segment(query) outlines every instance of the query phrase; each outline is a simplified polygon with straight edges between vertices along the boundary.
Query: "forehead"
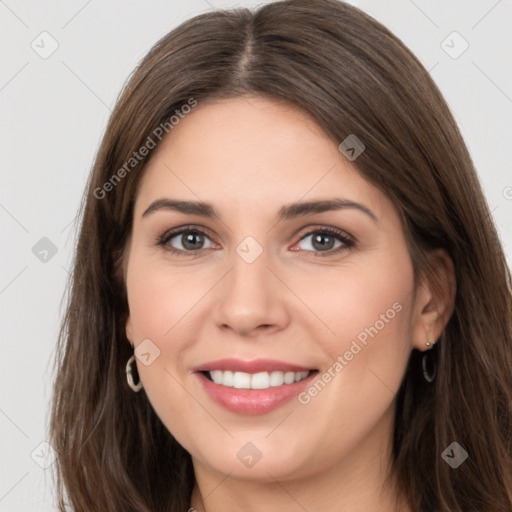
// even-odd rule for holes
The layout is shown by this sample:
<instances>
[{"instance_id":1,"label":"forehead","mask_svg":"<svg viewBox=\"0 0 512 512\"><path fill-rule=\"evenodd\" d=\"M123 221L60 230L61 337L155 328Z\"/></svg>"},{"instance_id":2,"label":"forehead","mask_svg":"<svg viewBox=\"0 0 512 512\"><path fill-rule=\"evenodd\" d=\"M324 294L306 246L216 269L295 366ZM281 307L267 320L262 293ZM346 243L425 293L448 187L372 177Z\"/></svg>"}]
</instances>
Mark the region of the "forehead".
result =
<instances>
[{"instance_id":1,"label":"forehead","mask_svg":"<svg viewBox=\"0 0 512 512\"><path fill-rule=\"evenodd\" d=\"M261 214L262 204L276 211L282 204L322 197L338 197L370 204L376 213L382 215L387 206L385 196L359 174L352 164L339 152L337 143L319 127L308 114L287 103L258 97L242 97L233 99L211 100L201 103L191 112L184 116L156 148L145 170L139 188L136 204L136 214L157 198L167 196L196 200L200 199L233 208L237 206L247 211Z\"/></svg>"}]
</instances>

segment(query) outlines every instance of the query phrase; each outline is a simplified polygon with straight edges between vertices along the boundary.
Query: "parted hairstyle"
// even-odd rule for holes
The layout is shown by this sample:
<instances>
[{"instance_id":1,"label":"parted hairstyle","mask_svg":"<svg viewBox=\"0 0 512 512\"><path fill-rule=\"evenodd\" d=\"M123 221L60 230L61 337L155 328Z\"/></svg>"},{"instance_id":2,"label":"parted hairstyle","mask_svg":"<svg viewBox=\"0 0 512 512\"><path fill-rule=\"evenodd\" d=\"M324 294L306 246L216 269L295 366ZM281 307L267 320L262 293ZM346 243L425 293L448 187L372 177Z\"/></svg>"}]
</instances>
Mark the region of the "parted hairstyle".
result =
<instances>
[{"instance_id":1,"label":"parted hairstyle","mask_svg":"<svg viewBox=\"0 0 512 512\"><path fill-rule=\"evenodd\" d=\"M163 125L169 133L169 118L192 101L255 95L287 102L308 112L337 145L352 133L365 144L365 151L352 163L358 172L392 201L400 214L416 282L430 272L427 256L430 250L444 247L454 262L456 284L455 309L431 354L437 365L437 376L430 385L421 376L420 351L413 348L396 401L391 473L415 512L511 512L512 506L512 311L510 271L468 150L440 91L419 61L390 31L357 8L335 0L286 0L267 4L253 11L245 8L201 14L182 23L154 45L129 78L112 113L96 157L80 207L80 227L72 271L66 294L66 307L55 352L55 378L50 417L50 442L58 454L54 467L59 509L81 512L186 512L195 480L190 454L176 441L157 416L144 391L134 394L126 382L125 364L133 352L126 338L127 295L120 263L131 228L135 195L152 151L127 168L126 163ZM468 458L455 470L440 455L455 440L468 452Z\"/></svg>"}]
</instances>

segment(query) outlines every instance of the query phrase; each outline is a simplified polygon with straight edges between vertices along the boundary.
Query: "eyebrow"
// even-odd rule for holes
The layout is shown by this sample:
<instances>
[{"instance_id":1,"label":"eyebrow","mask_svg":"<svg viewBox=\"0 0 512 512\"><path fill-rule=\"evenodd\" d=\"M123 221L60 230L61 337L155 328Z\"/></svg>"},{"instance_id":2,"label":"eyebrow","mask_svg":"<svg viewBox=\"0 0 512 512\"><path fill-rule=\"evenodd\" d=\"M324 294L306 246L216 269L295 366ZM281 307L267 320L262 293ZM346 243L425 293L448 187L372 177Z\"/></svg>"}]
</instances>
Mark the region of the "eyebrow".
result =
<instances>
[{"instance_id":1,"label":"eyebrow","mask_svg":"<svg viewBox=\"0 0 512 512\"><path fill-rule=\"evenodd\" d=\"M280 209L276 216L277 221L289 220L300 217L331 211L346 209L355 209L364 213L368 216L376 223L378 223L377 217L369 208L362 204L353 201L337 198L331 199L315 200L304 202L298 202L285 205ZM221 217L212 204L200 201L192 201L176 200L168 198L161 198L156 200L143 212L142 217L145 217L157 211L164 210L176 211L186 214L191 214L211 218L221 219Z\"/></svg>"}]
</instances>

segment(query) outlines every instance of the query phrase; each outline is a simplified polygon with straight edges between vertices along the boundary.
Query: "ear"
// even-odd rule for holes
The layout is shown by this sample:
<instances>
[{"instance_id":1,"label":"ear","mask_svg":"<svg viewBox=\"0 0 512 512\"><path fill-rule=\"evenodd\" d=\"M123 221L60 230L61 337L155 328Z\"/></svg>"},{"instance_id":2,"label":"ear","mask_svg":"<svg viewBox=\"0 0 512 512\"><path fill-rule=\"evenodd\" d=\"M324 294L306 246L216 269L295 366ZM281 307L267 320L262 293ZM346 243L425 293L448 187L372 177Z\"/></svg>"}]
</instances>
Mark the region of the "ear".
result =
<instances>
[{"instance_id":1,"label":"ear","mask_svg":"<svg viewBox=\"0 0 512 512\"><path fill-rule=\"evenodd\" d=\"M456 281L453 261L447 252L443 249L437 249L428 254L429 270L423 274L417 289L414 305L413 322L413 347L421 351L428 349L427 342L434 344L444 330L454 310L456 290Z\"/></svg>"}]
</instances>

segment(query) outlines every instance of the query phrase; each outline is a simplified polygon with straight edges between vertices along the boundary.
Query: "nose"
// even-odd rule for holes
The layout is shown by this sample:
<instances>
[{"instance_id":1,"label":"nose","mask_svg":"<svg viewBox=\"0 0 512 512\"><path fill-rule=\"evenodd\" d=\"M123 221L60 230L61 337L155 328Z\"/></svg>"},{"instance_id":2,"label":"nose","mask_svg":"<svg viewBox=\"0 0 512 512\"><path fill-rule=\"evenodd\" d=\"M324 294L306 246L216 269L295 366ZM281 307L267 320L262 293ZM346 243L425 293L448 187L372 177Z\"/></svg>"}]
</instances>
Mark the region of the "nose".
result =
<instances>
[{"instance_id":1,"label":"nose","mask_svg":"<svg viewBox=\"0 0 512 512\"><path fill-rule=\"evenodd\" d=\"M217 326L224 331L231 330L239 336L248 337L279 330L285 328L289 321L289 311L286 305L290 292L270 267L266 253L264 251L258 258L250 263L234 252L230 271L216 288L216 304L214 317Z\"/></svg>"}]
</instances>

